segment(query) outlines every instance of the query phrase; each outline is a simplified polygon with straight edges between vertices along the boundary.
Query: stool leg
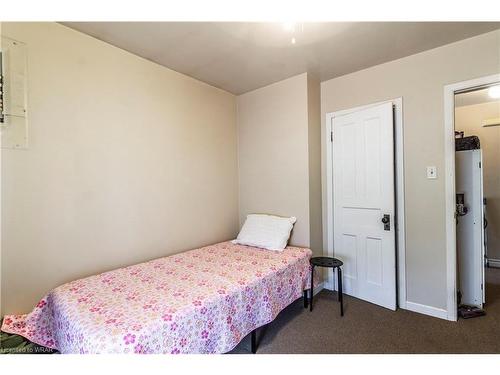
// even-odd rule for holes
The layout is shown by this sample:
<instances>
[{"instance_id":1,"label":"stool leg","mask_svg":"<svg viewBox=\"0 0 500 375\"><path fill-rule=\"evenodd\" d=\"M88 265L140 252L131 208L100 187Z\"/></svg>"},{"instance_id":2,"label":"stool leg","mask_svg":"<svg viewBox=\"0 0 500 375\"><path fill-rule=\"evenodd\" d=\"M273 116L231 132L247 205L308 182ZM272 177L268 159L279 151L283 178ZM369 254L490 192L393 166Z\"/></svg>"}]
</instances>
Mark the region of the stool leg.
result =
<instances>
[{"instance_id":1,"label":"stool leg","mask_svg":"<svg viewBox=\"0 0 500 375\"><path fill-rule=\"evenodd\" d=\"M337 300L340 302L341 299L340 294L341 285L340 287L341 280L340 279L341 275L340 274L341 272L339 267L335 267L334 269L333 267L333 277L335 277L335 272L337 276Z\"/></svg>"},{"instance_id":2,"label":"stool leg","mask_svg":"<svg viewBox=\"0 0 500 375\"><path fill-rule=\"evenodd\" d=\"M337 268L338 284L338 297L340 302L341 316L343 316L343 300L342 281L342 272L340 267Z\"/></svg>"},{"instance_id":3,"label":"stool leg","mask_svg":"<svg viewBox=\"0 0 500 375\"><path fill-rule=\"evenodd\" d=\"M304 290L303 293L303 298L304 308L307 308L308 306L308 299L307 290Z\"/></svg>"},{"instance_id":4,"label":"stool leg","mask_svg":"<svg viewBox=\"0 0 500 375\"><path fill-rule=\"evenodd\" d=\"M314 265L311 265L311 278L310 283L311 281L310 296L310 311L312 311L313 307L313 285L314 269Z\"/></svg>"},{"instance_id":5,"label":"stool leg","mask_svg":"<svg viewBox=\"0 0 500 375\"><path fill-rule=\"evenodd\" d=\"M256 353L257 349L256 328L251 333L251 351L254 355Z\"/></svg>"}]
</instances>

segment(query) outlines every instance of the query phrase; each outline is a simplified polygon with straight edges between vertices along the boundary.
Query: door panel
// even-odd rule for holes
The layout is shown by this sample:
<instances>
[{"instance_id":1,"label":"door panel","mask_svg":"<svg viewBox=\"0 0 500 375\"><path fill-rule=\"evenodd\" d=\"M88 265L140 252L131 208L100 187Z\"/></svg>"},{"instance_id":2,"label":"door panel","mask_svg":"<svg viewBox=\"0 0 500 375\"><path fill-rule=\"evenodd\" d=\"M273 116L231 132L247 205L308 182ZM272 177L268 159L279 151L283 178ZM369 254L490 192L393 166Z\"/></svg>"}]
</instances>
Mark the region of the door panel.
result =
<instances>
[{"instance_id":1,"label":"door panel","mask_svg":"<svg viewBox=\"0 0 500 375\"><path fill-rule=\"evenodd\" d=\"M340 259L344 260L343 271L343 290L348 294L352 294L346 292L349 290L354 291L357 285L356 281L357 275L357 264L356 260L357 250L357 239L356 234L342 233L340 240L341 245L338 253L335 253L335 256Z\"/></svg>"},{"instance_id":2,"label":"door panel","mask_svg":"<svg viewBox=\"0 0 500 375\"><path fill-rule=\"evenodd\" d=\"M367 271L367 282L374 285L379 286L383 286L383 258L382 243L380 238L367 237L367 244L366 248L367 252L367 262L370 266Z\"/></svg>"},{"instance_id":3,"label":"door panel","mask_svg":"<svg viewBox=\"0 0 500 375\"><path fill-rule=\"evenodd\" d=\"M345 293L391 309L396 309L396 268L394 210L394 163L393 120L392 102L376 106L333 118L333 153L334 253L336 257L344 261L344 275ZM386 231L381 221L385 213L390 216L390 230Z\"/></svg>"}]
</instances>

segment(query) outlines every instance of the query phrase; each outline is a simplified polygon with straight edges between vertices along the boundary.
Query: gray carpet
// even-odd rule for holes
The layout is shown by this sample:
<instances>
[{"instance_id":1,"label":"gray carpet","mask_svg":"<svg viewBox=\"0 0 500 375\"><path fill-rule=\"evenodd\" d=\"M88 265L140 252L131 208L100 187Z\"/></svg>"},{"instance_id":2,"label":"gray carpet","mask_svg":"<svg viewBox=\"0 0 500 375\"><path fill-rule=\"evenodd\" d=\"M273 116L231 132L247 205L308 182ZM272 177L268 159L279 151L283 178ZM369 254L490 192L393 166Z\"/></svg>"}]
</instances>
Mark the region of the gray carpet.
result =
<instances>
[{"instance_id":1,"label":"gray carpet","mask_svg":"<svg viewBox=\"0 0 500 375\"><path fill-rule=\"evenodd\" d=\"M338 304L335 293L325 290L316 295L313 312L304 309L302 300L298 300L282 312L277 319L265 327L258 330L257 338L259 345L257 353L265 354L270 353L500 353L500 269L487 269L486 304L486 316L451 322L404 310L392 311L348 296L344 297L345 317L340 317ZM231 353L249 353L250 338L246 337Z\"/></svg>"},{"instance_id":2,"label":"gray carpet","mask_svg":"<svg viewBox=\"0 0 500 375\"><path fill-rule=\"evenodd\" d=\"M455 322L450 322L403 310L393 311L347 296L344 299L345 315L341 319L335 292L321 291L315 298L313 313L303 308L303 300L298 300L282 312L275 321L258 330L259 354L283 353L454 353L500 353L500 269L487 269L486 316ZM0 353L47 353L47 349L33 344L19 336L1 333L0 342ZM250 337L246 337L231 353L250 353Z\"/></svg>"}]
</instances>

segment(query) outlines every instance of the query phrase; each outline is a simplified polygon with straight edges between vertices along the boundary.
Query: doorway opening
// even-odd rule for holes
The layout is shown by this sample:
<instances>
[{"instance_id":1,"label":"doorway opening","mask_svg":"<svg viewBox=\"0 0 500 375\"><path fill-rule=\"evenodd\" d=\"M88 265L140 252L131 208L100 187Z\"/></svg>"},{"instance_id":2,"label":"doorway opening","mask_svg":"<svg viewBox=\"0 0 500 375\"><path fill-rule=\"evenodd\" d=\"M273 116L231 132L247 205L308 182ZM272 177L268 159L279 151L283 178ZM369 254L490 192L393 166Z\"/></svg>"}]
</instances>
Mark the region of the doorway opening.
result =
<instances>
[{"instance_id":1,"label":"doorway opening","mask_svg":"<svg viewBox=\"0 0 500 375\"><path fill-rule=\"evenodd\" d=\"M459 317L467 318L484 315L483 305L487 302L486 295L488 288L488 297L495 298L491 293L489 285L494 288L496 282L500 277L500 231L500 85L494 84L455 93L455 175L457 212L456 216L457 270L457 301Z\"/></svg>"},{"instance_id":2,"label":"doorway opening","mask_svg":"<svg viewBox=\"0 0 500 375\"><path fill-rule=\"evenodd\" d=\"M500 75L494 75L445 87L446 152L447 246L448 297L447 310L449 320L455 320L459 317L470 318L483 315L488 308L488 303L500 299Z\"/></svg>"}]
</instances>

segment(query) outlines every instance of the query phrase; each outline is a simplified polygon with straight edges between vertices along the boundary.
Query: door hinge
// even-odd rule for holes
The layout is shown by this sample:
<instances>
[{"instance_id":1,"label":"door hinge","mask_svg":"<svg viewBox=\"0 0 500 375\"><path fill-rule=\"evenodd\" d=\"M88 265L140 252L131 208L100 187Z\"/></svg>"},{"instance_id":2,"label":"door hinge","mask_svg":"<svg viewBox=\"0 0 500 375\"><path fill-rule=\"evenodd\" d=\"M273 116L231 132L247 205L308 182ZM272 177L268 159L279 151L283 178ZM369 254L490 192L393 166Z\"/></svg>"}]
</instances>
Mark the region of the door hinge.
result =
<instances>
[{"instance_id":1,"label":"door hinge","mask_svg":"<svg viewBox=\"0 0 500 375\"><path fill-rule=\"evenodd\" d=\"M329 134L331 135L330 139L331 137L331 142L333 142L333 131Z\"/></svg>"},{"instance_id":2,"label":"door hinge","mask_svg":"<svg viewBox=\"0 0 500 375\"><path fill-rule=\"evenodd\" d=\"M483 163L479 162L479 168L482 168L482 164Z\"/></svg>"}]
</instances>

